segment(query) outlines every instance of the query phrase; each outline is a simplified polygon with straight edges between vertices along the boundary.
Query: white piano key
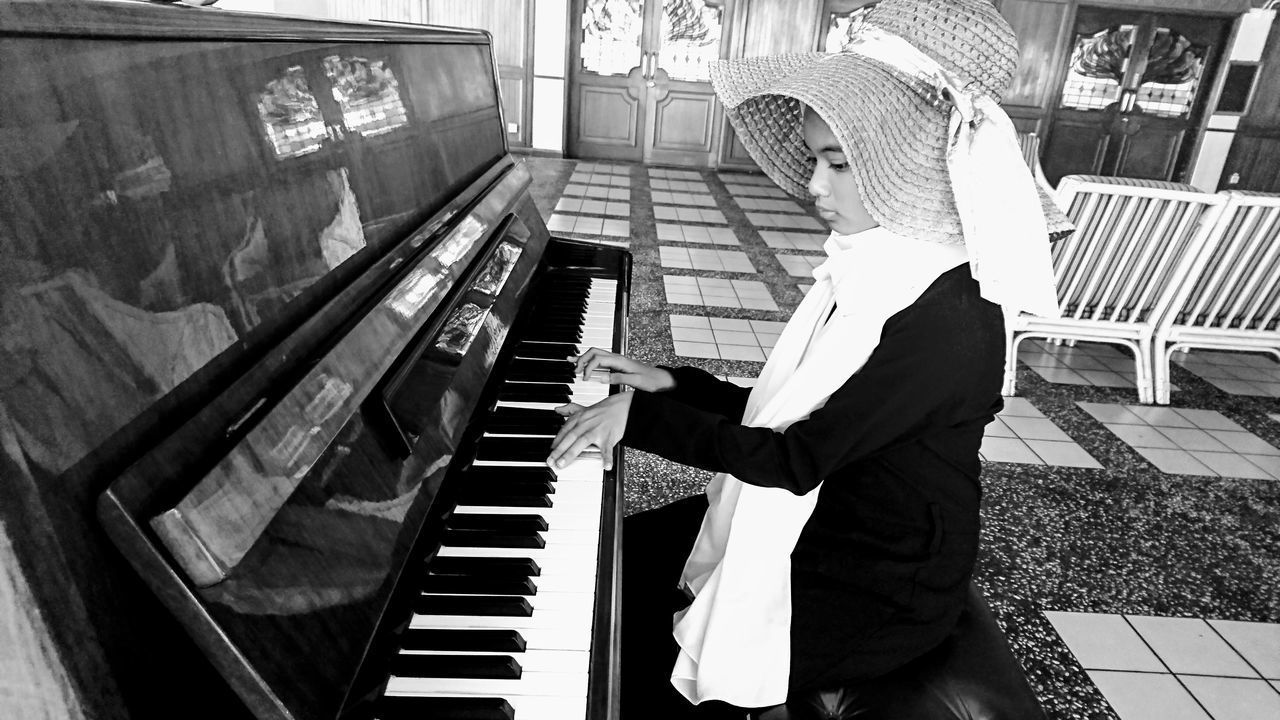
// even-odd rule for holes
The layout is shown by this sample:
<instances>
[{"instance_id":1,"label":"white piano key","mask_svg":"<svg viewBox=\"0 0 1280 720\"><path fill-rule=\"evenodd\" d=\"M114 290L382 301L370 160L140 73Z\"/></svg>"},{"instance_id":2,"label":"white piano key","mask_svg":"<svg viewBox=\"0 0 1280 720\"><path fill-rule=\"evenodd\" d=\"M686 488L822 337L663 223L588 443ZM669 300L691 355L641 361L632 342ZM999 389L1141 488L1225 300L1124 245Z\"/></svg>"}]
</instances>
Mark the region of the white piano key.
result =
<instances>
[{"instance_id":1,"label":"white piano key","mask_svg":"<svg viewBox=\"0 0 1280 720\"><path fill-rule=\"evenodd\" d=\"M565 546L597 545L599 541L599 534L598 529L577 530L563 529L551 529L538 532L543 540L546 548ZM515 552L526 548L498 548Z\"/></svg>"},{"instance_id":2,"label":"white piano key","mask_svg":"<svg viewBox=\"0 0 1280 720\"><path fill-rule=\"evenodd\" d=\"M511 705L518 720L581 720L585 717L586 699L585 690L582 697L511 696L506 698ZM419 692L412 689L411 678L393 678L388 686L386 695L442 696L442 693ZM454 693L447 696L454 697L460 696Z\"/></svg>"},{"instance_id":3,"label":"white piano key","mask_svg":"<svg viewBox=\"0 0 1280 720\"><path fill-rule=\"evenodd\" d=\"M388 686L388 694L392 693L392 682L398 694L414 694L448 696L493 696L506 698L514 696L574 697L579 695L585 699L587 690L587 675L582 673L563 673L530 671L523 673L520 679L443 678L420 678L393 676Z\"/></svg>"},{"instance_id":4,"label":"white piano key","mask_svg":"<svg viewBox=\"0 0 1280 720\"><path fill-rule=\"evenodd\" d=\"M537 508L506 506L492 506L458 505L452 510L456 514L536 515L543 518L551 528L576 529L580 530L600 528L600 511L562 510L558 508Z\"/></svg>"},{"instance_id":5,"label":"white piano key","mask_svg":"<svg viewBox=\"0 0 1280 720\"><path fill-rule=\"evenodd\" d=\"M569 634L577 632L589 637L591 626L591 617L583 617L581 613L549 611L536 611L528 616L457 615L413 614L410 625L413 629L515 629L524 634L524 630L561 630ZM568 647L560 649L581 649Z\"/></svg>"}]
</instances>

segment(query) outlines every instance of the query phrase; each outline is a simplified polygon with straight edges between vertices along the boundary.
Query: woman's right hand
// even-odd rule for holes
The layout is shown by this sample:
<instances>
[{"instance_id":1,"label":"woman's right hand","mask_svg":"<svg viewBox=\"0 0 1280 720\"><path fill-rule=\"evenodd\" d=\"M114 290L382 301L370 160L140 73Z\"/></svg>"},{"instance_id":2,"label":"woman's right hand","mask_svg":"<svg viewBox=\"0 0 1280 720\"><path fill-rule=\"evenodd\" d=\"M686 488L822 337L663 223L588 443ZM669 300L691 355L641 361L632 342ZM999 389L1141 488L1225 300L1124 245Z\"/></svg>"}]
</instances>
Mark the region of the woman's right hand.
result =
<instances>
[{"instance_id":1,"label":"woman's right hand","mask_svg":"<svg viewBox=\"0 0 1280 720\"><path fill-rule=\"evenodd\" d=\"M671 374L664 369L654 367L633 359L597 348L591 348L575 360L575 373L585 381L589 379L592 372L599 370L609 370L609 384L626 384L638 390L652 392L669 390L675 387L675 381Z\"/></svg>"}]
</instances>

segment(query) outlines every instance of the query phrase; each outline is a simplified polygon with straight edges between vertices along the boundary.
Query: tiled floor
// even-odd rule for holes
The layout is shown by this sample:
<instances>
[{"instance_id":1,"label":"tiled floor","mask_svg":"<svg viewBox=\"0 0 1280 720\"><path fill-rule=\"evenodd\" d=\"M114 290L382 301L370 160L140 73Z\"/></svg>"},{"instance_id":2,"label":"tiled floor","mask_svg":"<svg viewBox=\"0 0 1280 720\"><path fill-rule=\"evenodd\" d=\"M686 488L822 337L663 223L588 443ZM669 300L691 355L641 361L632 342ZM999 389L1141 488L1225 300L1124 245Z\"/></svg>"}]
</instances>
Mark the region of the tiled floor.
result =
<instances>
[{"instance_id":1,"label":"tiled floor","mask_svg":"<svg viewBox=\"0 0 1280 720\"><path fill-rule=\"evenodd\" d=\"M789 276L812 279L813 275L813 269L824 262L826 256L790 255L779 255L775 256Z\"/></svg>"},{"instance_id":2,"label":"tiled floor","mask_svg":"<svg viewBox=\"0 0 1280 720\"><path fill-rule=\"evenodd\" d=\"M1135 360L1133 354L1113 345L1089 342L1080 342L1073 346L1052 343L1039 339L1027 339L1019 345L1018 359L1049 382L1107 387L1135 388Z\"/></svg>"},{"instance_id":3,"label":"tiled floor","mask_svg":"<svg viewBox=\"0 0 1280 720\"><path fill-rule=\"evenodd\" d=\"M747 255L743 252L708 249L700 249L666 246L659 246L662 267L724 272L755 273L756 269L751 263Z\"/></svg>"},{"instance_id":4,"label":"tiled floor","mask_svg":"<svg viewBox=\"0 0 1280 720\"><path fill-rule=\"evenodd\" d=\"M1007 397L1004 408L986 429L980 455L984 461L1051 465L1068 467L1101 468L1102 466L1068 435L1024 398Z\"/></svg>"},{"instance_id":5,"label":"tiled floor","mask_svg":"<svg viewBox=\"0 0 1280 720\"><path fill-rule=\"evenodd\" d=\"M824 234L805 232L763 230L758 233L768 247L775 249L795 250L819 253L823 252L823 246L828 236Z\"/></svg>"},{"instance_id":6,"label":"tiled floor","mask_svg":"<svg viewBox=\"0 0 1280 720\"><path fill-rule=\"evenodd\" d=\"M1183 475L1200 475L1262 479L1280 479L1280 450L1216 411L1209 410L1135 405L1119 405L1081 402L1077 404L1162 472Z\"/></svg>"},{"instance_id":7,"label":"tiled floor","mask_svg":"<svg viewBox=\"0 0 1280 720\"><path fill-rule=\"evenodd\" d=\"M751 184L743 184L731 182L727 179L725 182L726 191L732 196L736 198L757 197L763 197L779 199L785 199L789 197L785 192L778 188L770 186Z\"/></svg>"},{"instance_id":8,"label":"tiled floor","mask_svg":"<svg viewBox=\"0 0 1280 720\"><path fill-rule=\"evenodd\" d=\"M740 242L732 230L728 228L683 225L659 222L656 226L657 239L664 242L669 241L734 246L740 246Z\"/></svg>"},{"instance_id":9,"label":"tiled floor","mask_svg":"<svg viewBox=\"0 0 1280 720\"><path fill-rule=\"evenodd\" d=\"M1021 354L1017 397L1011 398L984 438L982 538L975 580L982 587L1050 720L1147 720L1151 718L1280 719L1273 706L1280 682L1274 675L1275 626L1280 619L1280 406L1269 385L1279 364L1259 355L1192 352L1170 368L1176 385L1172 408L1137 404L1131 356L1119 347L1085 343L1069 347L1028 340ZM629 240L633 259L630 353L646 362L698 366L747 386L758 375L782 325L809 289L828 234L805 203L796 203L760 175L558 162L539 205L549 217L561 197L630 203L630 237L574 235L577 239ZM628 450L627 512L633 512L700 491L711 475ZM1211 627L1256 673L1181 665L1160 634L1171 619ZM1105 617L1096 652L1071 634L1066 616ZM718 211L724 221L664 220L656 213L663 207ZM752 199L792 202L802 213L781 213ZM622 217L553 211L561 218L621 221ZM640 189L611 184L609 178L628 180ZM575 169L590 185L568 180ZM806 228L771 224L800 220ZM1204 661L1224 657L1201 649Z\"/></svg>"},{"instance_id":10,"label":"tiled floor","mask_svg":"<svg viewBox=\"0 0 1280 720\"><path fill-rule=\"evenodd\" d=\"M1205 351L1194 351L1174 354L1173 361L1224 392L1234 395L1247 395L1280 398L1280 364L1272 356L1264 354Z\"/></svg>"},{"instance_id":11,"label":"tiled floor","mask_svg":"<svg viewBox=\"0 0 1280 720\"><path fill-rule=\"evenodd\" d=\"M677 354L688 357L712 358L758 362L765 361L785 323L768 321L682 315L674 314L670 317L671 333Z\"/></svg>"},{"instance_id":12,"label":"tiled floor","mask_svg":"<svg viewBox=\"0 0 1280 720\"><path fill-rule=\"evenodd\" d=\"M653 209L655 218L660 221L671 221L726 224L725 217L721 211L694 207L687 207L655 205Z\"/></svg>"},{"instance_id":13,"label":"tiled floor","mask_svg":"<svg viewBox=\"0 0 1280 720\"><path fill-rule=\"evenodd\" d=\"M744 197L735 199L737 203L743 210L789 213L802 213L806 211L801 206L790 200Z\"/></svg>"},{"instance_id":14,"label":"tiled floor","mask_svg":"<svg viewBox=\"0 0 1280 720\"><path fill-rule=\"evenodd\" d=\"M693 205L703 207L715 207L715 199L709 194L683 193L674 193L669 191L653 190L652 195L652 201L657 204Z\"/></svg>"},{"instance_id":15,"label":"tiled floor","mask_svg":"<svg viewBox=\"0 0 1280 720\"><path fill-rule=\"evenodd\" d=\"M774 228L794 230L809 230L822 231L826 229L819 219L806 215L771 213L748 211L746 215L749 221L758 228Z\"/></svg>"},{"instance_id":16,"label":"tiled floor","mask_svg":"<svg viewBox=\"0 0 1280 720\"><path fill-rule=\"evenodd\" d=\"M663 279L668 303L754 309L775 311L779 308L770 295L767 287L762 281L664 275Z\"/></svg>"},{"instance_id":17,"label":"tiled floor","mask_svg":"<svg viewBox=\"0 0 1280 720\"><path fill-rule=\"evenodd\" d=\"M1192 618L1046 611L1046 617L1121 720L1257 720L1280 717L1280 624Z\"/></svg>"}]
</instances>

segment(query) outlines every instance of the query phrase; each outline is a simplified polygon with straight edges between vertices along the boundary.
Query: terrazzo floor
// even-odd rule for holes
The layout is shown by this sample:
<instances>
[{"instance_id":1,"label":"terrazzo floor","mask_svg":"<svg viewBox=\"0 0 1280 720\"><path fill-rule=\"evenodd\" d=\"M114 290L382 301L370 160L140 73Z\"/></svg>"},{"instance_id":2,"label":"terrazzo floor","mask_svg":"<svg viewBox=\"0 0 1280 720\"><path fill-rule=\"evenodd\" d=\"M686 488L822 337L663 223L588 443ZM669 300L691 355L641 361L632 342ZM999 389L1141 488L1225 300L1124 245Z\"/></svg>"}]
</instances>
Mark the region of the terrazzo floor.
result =
<instances>
[{"instance_id":1,"label":"terrazzo floor","mask_svg":"<svg viewBox=\"0 0 1280 720\"><path fill-rule=\"evenodd\" d=\"M1140 406L1132 382L1132 363L1118 347L1084 343L1072 348L1028 340L1020 354L1016 395L987 430L983 446L983 537L976 575L1049 718L1104 720L1280 720L1280 366L1264 354L1192 353L1174 357L1171 407ZM695 365L747 386L762 368L777 332L806 292L826 234L813 213L758 175L528 157L536 203L556 235L629 247L633 257L629 354L650 363ZM701 491L711 474L627 450L626 512L633 513Z\"/></svg>"}]
</instances>

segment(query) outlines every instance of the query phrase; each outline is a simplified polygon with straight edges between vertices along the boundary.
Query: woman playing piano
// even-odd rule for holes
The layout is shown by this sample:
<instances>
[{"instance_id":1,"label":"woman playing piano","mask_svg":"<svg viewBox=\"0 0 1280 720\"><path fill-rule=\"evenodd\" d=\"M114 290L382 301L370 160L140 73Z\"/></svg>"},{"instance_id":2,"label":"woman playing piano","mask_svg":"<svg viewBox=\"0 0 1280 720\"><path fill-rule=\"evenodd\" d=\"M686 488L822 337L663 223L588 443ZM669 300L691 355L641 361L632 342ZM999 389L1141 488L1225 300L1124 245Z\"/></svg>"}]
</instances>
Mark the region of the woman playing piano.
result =
<instances>
[{"instance_id":1,"label":"woman playing piano","mask_svg":"<svg viewBox=\"0 0 1280 720\"><path fill-rule=\"evenodd\" d=\"M564 406L565 421L548 462L559 468L593 445L608 458L617 443L717 473L704 494L628 518L624 527L623 702L625 718L742 717L742 707L765 715L797 691L857 687L929 651L952 630L963 606L977 551L980 494L978 453L985 426L999 410L1005 346L1002 311L1057 315L1047 237L1070 227L1038 188L1020 154L1012 125L996 102L1012 77L1018 54L1015 37L987 0L885 0L865 14L862 26L842 53L775 56L722 62L712 69L713 84L740 139L764 171L791 195L810 195L832 231L814 285L790 319L754 388L749 391L694 368L657 368L594 348L577 359L578 372L611 371L611 381L635 388L589 407Z\"/></svg>"}]
</instances>

